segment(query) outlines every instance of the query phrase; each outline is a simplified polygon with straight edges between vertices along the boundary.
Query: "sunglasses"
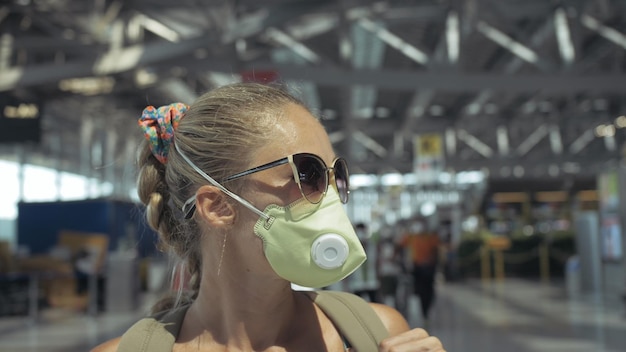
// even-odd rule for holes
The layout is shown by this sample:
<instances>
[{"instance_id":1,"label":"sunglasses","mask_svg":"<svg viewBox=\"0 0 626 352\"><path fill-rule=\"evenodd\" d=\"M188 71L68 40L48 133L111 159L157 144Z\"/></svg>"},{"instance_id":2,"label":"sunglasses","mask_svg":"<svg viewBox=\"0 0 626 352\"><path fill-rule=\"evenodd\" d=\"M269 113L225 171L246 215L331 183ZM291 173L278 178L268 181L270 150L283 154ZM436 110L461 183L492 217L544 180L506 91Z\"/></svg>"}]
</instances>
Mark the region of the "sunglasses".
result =
<instances>
[{"instance_id":1,"label":"sunglasses","mask_svg":"<svg viewBox=\"0 0 626 352\"><path fill-rule=\"evenodd\" d=\"M329 184L331 170L334 175L335 184L340 200L344 204L348 203L349 196L349 176L347 162L342 158L336 158L333 162L332 167L327 167L323 160L316 155L308 153L300 153L290 155L284 158L273 161L233 175L224 179L224 181L230 181L258 172L272 168L281 165L288 164L291 166L295 180L303 197L311 203L316 204L320 202L326 194Z\"/></svg>"},{"instance_id":2,"label":"sunglasses","mask_svg":"<svg viewBox=\"0 0 626 352\"><path fill-rule=\"evenodd\" d=\"M308 153L298 153L253 168L230 176L225 178L223 182L231 181L258 172L263 171L281 165L288 164L291 166L295 182L296 182L303 197L311 203L318 204L322 200L326 193L329 185L331 170L334 175L335 184L340 200L344 204L348 203L349 196L349 176L347 162L342 158L336 158L333 163L332 167L327 167L323 160L316 155ZM184 219L190 219L195 211L195 196L186 201L183 207L184 215ZM202 170L196 170L202 174ZM189 210L184 210L189 206Z\"/></svg>"}]
</instances>

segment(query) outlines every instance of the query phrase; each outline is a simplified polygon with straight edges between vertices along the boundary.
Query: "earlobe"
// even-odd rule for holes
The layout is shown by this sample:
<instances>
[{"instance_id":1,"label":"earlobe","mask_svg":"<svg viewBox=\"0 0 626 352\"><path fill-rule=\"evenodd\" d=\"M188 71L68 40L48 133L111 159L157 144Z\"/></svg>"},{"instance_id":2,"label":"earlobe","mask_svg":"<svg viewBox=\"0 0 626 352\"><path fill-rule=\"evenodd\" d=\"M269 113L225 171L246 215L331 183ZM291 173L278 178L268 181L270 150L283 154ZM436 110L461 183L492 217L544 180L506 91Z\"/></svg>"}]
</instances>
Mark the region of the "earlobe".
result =
<instances>
[{"instance_id":1,"label":"earlobe","mask_svg":"<svg viewBox=\"0 0 626 352\"><path fill-rule=\"evenodd\" d=\"M196 210L205 222L206 221L210 226L219 227L229 226L234 223L235 215L235 210L228 200L226 198L227 196L220 190L216 187L207 185L199 188L196 194Z\"/></svg>"}]
</instances>

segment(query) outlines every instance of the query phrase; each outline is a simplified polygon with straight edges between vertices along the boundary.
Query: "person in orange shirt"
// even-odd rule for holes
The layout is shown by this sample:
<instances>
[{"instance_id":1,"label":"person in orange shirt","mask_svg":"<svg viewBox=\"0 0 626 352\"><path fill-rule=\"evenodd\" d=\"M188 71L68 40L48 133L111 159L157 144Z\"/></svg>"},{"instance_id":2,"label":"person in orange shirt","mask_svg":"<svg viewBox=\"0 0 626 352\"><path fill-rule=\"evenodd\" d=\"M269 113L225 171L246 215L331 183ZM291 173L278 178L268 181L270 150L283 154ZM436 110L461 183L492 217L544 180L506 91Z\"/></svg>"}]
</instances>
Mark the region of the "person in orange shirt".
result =
<instances>
[{"instance_id":1,"label":"person in orange shirt","mask_svg":"<svg viewBox=\"0 0 626 352\"><path fill-rule=\"evenodd\" d=\"M409 251L412 266L411 270L414 287L414 293L419 297L420 301L422 316L426 324L428 321L429 313L435 299L435 276L438 262L439 242L439 238L436 232L428 231L424 221L418 218L402 240L402 246Z\"/></svg>"}]
</instances>

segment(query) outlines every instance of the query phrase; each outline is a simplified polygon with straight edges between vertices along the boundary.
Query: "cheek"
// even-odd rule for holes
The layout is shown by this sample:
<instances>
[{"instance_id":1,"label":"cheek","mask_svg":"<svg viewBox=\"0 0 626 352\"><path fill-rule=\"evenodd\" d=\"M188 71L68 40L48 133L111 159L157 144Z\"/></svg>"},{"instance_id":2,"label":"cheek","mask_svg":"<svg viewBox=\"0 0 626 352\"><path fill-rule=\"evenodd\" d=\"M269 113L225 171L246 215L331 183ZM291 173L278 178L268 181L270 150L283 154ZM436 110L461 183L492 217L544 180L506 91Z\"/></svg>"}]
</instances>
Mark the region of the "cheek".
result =
<instances>
[{"instance_id":1,"label":"cheek","mask_svg":"<svg viewBox=\"0 0 626 352\"><path fill-rule=\"evenodd\" d=\"M249 197L245 199L254 200L252 204L262 212L268 205L273 204L281 206L285 206L294 202L300 199L302 195L298 186L292 179L291 181L279 186L264 187L260 187L258 191L249 193ZM248 212L252 213L249 209Z\"/></svg>"},{"instance_id":2,"label":"cheek","mask_svg":"<svg viewBox=\"0 0 626 352\"><path fill-rule=\"evenodd\" d=\"M274 197L273 204L284 206L292 203L298 200L303 197L302 193L297 183L293 180L292 176L289 180L279 187L275 187L270 194Z\"/></svg>"},{"instance_id":3,"label":"cheek","mask_svg":"<svg viewBox=\"0 0 626 352\"><path fill-rule=\"evenodd\" d=\"M285 204L290 204L298 200L303 197L299 187L298 188L297 184L293 184L293 187L290 187L289 194L288 192L287 203Z\"/></svg>"}]
</instances>

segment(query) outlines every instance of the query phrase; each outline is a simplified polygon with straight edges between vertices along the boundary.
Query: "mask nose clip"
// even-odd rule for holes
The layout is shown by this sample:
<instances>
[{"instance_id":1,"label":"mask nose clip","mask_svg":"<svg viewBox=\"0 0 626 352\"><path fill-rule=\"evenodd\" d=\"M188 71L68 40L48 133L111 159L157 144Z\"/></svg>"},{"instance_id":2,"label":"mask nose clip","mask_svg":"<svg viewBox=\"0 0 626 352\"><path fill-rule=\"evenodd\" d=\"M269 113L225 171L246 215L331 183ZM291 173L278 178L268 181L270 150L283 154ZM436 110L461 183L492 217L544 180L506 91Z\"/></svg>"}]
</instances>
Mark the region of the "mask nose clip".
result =
<instances>
[{"instance_id":1,"label":"mask nose clip","mask_svg":"<svg viewBox=\"0 0 626 352\"><path fill-rule=\"evenodd\" d=\"M348 258L349 248L347 241L340 235L332 233L328 233L320 236L315 240L311 248L311 255L315 264L321 268L329 270L338 268L342 266Z\"/></svg>"}]
</instances>

